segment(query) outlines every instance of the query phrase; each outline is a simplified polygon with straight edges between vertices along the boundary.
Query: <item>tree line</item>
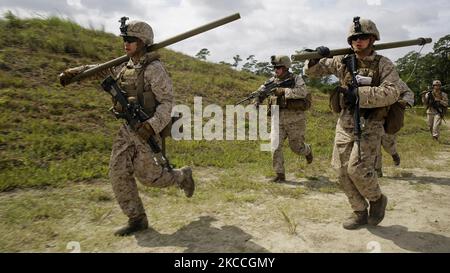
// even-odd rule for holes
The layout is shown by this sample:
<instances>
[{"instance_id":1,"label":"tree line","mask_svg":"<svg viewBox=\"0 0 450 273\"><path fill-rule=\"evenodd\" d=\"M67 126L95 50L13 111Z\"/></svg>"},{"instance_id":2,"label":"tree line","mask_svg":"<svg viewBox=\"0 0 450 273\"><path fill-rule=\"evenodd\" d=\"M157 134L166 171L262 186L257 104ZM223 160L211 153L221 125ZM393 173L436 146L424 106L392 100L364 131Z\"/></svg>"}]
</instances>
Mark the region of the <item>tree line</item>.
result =
<instances>
[{"instance_id":1,"label":"tree line","mask_svg":"<svg viewBox=\"0 0 450 273\"><path fill-rule=\"evenodd\" d=\"M224 61L219 62L219 64L226 65L236 69L240 66L240 70L259 75L268 77L272 75L273 69L270 62L258 61L255 55L250 55L244 60L239 54L232 57L233 62L231 63ZM210 51L206 48L202 48L195 56L197 59L206 61L208 56L210 56ZM292 63L292 71L297 74L299 74L302 72L303 64L299 63Z\"/></svg>"},{"instance_id":2,"label":"tree line","mask_svg":"<svg viewBox=\"0 0 450 273\"><path fill-rule=\"evenodd\" d=\"M432 81L435 80L441 80L443 87L443 91L448 93L450 89L450 34L439 39L433 46L433 51L426 54L420 54L417 52L412 51L396 61L397 68L401 77L415 93L417 102L419 102L420 98L419 94L423 91L431 89Z\"/></svg>"}]
</instances>

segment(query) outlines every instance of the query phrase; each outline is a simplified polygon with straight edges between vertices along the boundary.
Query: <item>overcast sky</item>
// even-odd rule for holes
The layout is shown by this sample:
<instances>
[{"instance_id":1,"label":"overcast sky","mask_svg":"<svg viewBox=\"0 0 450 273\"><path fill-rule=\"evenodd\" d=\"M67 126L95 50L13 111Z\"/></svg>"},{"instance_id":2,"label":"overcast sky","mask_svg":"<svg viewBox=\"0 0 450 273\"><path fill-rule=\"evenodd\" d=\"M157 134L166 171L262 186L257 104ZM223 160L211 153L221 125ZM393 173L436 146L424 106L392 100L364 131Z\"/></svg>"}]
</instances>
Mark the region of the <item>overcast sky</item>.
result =
<instances>
[{"instance_id":1,"label":"overcast sky","mask_svg":"<svg viewBox=\"0 0 450 273\"><path fill-rule=\"evenodd\" d=\"M408 1L392 0L233 0L99 0L0 0L0 11L2 15L7 9L22 17L55 15L70 19L86 27L104 28L108 32L119 34L119 17L126 16L133 20L144 20L154 28L156 42L199 26L205 23L239 12L242 19L171 46L170 48L193 56L202 48L208 48L212 54L207 58L214 62L224 61L231 62L234 55L239 54L243 59L252 54L260 61L267 61L270 55L277 54L291 55L296 50L324 45L333 48L347 47L346 40L347 31L354 15L372 19L377 25L381 33L381 42L389 42L422 37L431 37L435 41L450 33L450 0L412 0ZM419 51L420 47L409 47L404 49L387 50L380 53L394 60L413 50ZM427 45L423 52L430 52L432 45Z\"/></svg>"}]
</instances>

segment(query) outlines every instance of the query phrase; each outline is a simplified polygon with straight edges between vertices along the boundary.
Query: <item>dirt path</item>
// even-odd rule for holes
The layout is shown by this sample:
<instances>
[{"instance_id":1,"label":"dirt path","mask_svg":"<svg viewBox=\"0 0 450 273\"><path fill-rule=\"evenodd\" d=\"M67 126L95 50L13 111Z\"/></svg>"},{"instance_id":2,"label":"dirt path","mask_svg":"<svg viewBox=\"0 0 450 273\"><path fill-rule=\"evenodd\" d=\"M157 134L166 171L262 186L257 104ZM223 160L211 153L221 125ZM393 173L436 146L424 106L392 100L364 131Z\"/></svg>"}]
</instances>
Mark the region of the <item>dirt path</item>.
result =
<instances>
[{"instance_id":1,"label":"dirt path","mask_svg":"<svg viewBox=\"0 0 450 273\"><path fill-rule=\"evenodd\" d=\"M30 226L24 228L10 240L17 240L18 236L23 236L20 243L14 250L29 252L54 252L67 251L64 246L71 241L79 241L83 252L208 252L371 252L450 252L450 171L429 171L421 169L403 169L397 177L389 177L393 170L387 169L387 176L381 180L382 188L389 198L388 210L384 221L378 227L361 229L356 231L346 231L341 226L341 221L349 211L346 197L340 192L331 194L321 193L310 193L295 199L284 197L270 197L260 202L239 204L218 204L214 207L203 207L189 213L182 211L184 218L178 219L178 226L169 226L175 217L180 217L180 210L165 215L164 211L171 207L162 203L160 209L149 214L154 228L127 238L115 238L109 234L125 220L114 201L110 201L109 209L101 212L101 219L94 222L79 215L68 216L60 220L58 216L53 226L44 221L51 221L52 213L46 213ZM74 187L67 187L59 190L19 192L0 196L0 202L15 200L41 200L46 199L50 202L55 194L69 197L70 191L75 191ZM48 238L34 246L28 243L28 234L40 232L39 225L46 229L44 233L54 229ZM450 148L439 155L441 167L449 167ZM109 185L83 185L83 193L95 188L101 188L106 192L110 192ZM144 197L144 201L148 210L156 206ZM291 226L282 216L281 211L285 207ZM285 185L289 188L302 187L298 181L299 186ZM11 248L5 247L2 251L11 251Z\"/></svg>"},{"instance_id":2,"label":"dirt path","mask_svg":"<svg viewBox=\"0 0 450 273\"><path fill-rule=\"evenodd\" d=\"M198 181L200 186L196 198L186 201L170 191L162 198L160 192L141 194L153 228L126 238L117 238L111 235L112 231L126 220L112 197L110 186L104 183L83 184L56 189L20 191L0 194L0 213L10 224L0 223L0 229L4 230L0 238L1 251L50 252L68 252L66 245L71 241L80 242L81 251L92 252L450 252L450 145L443 144L443 149L434 159L436 166L433 171L419 168L412 169L384 168L385 177L381 179L382 189L389 199L385 220L379 226L352 231L343 230L341 223L350 211L345 195L341 192L327 193L313 191L293 197L270 192L264 189L247 193L245 202L238 202L236 198L229 202L214 200L206 192L202 192L202 187L216 183L217 177L206 169L195 170L206 175ZM295 191L304 188L307 182L291 177L293 181L282 186L288 191ZM47 204L32 216L28 216L26 209L33 213L34 206ZM330 184L327 178L308 183ZM12 218L16 212L18 219ZM55 209L55 204L62 206ZM36 239L37 234L43 238Z\"/></svg>"},{"instance_id":3,"label":"dirt path","mask_svg":"<svg viewBox=\"0 0 450 273\"><path fill-rule=\"evenodd\" d=\"M388 208L385 219L378 227L369 227L354 231L347 231L341 227L341 222L350 211L346 196L341 192L330 194L315 192L294 199L274 196L273 200L257 203L213 213L206 213L195 221L172 234L163 234L153 231L136 236L136 240L129 241L122 246L124 251L150 251L221 252L233 251L242 252L450 252L450 146L444 143L442 152L438 153L433 160L436 172L419 168L412 169L384 168L385 177L381 179L382 190L389 197ZM281 208L286 208L292 225L288 223L282 216L268 213ZM302 187L303 181L297 181L285 185L290 188ZM168 248L162 248L158 245L172 245ZM317 181L317 183L329 183L329 181ZM296 230L289 233L289 227Z\"/></svg>"},{"instance_id":4,"label":"dirt path","mask_svg":"<svg viewBox=\"0 0 450 273\"><path fill-rule=\"evenodd\" d=\"M250 252L450 252L450 172L431 172L420 169L402 171L407 177L387 177L382 179L383 190L389 198L387 216L380 226L372 228L365 228L355 231L344 230L341 226L341 221L349 211L346 198L343 193L329 194L309 194L293 204L299 207L290 216L297 225L295 234L289 234L286 223L279 220L266 217L258 217L259 212L267 211L272 204L268 202L259 205L240 208L234 212L205 215L174 233L168 234L161 234L155 231L140 234L133 240L126 242L121 248L125 251L152 251L218 252L239 251ZM446 163L449 167L450 149L440 155L447 159ZM275 202L280 204L292 202L279 197Z\"/></svg>"}]
</instances>

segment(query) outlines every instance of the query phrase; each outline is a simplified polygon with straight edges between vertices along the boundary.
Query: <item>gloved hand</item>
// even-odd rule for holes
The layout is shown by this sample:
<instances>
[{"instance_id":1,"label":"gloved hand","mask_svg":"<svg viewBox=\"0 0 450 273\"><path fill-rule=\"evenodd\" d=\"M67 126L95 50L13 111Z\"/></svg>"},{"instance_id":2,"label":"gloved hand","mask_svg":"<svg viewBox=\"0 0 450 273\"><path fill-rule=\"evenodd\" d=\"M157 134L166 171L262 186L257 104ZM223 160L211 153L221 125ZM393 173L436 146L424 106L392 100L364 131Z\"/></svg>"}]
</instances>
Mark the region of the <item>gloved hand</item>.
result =
<instances>
[{"instance_id":1,"label":"gloved hand","mask_svg":"<svg viewBox=\"0 0 450 273\"><path fill-rule=\"evenodd\" d=\"M283 96L285 93L285 89L283 88L276 88L274 91L274 95L277 96Z\"/></svg>"},{"instance_id":2,"label":"gloved hand","mask_svg":"<svg viewBox=\"0 0 450 273\"><path fill-rule=\"evenodd\" d=\"M85 70L85 68L84 66L80 66L80 67L71 68L67 69L58 76L59 78L60 83L62 86L66 86L69 83L71 79Z\"/></svg>"},{"instance_id":3,"label":"gloved hand","mask_svg":"<svg viewBox=\"0 0 450 273\"><path fill-rule=\"evenodd\" d=\"M143 140L147 141L151 136L155 135L155 133L153 129L149 123L147 122L143 122L139 124L137 129L137 133Z\"/></svg>"},{"instance_id":4,"label":"gloved hand","mask_svg":"<svg viewBox=\"0 0 450 273\"><path fill-rule=\"evenodd\" d=\"M359 86L370 86L372 82L372 77L363 76L359 75L357 75L356 78L357 81Z\"/></svg>"},{"instance_id":5,"label":"gloved hand","mask_svg":"<svg viewBox=\"0 0 450 273\"><path fill-rule=\"evenodd\" d=\"M343 95L344 100L344 104L348 107L352 108L356 104L357 98L357 96L353 90L347 88L341 87L340 86L339 90Z\"/></svg>"},{"instance_id":6,"label":"gloved hand","mask_svg":"<svg viewBox=\"0 0 450 273\"><path fill-rule=\"evenodd\" d=\"M324 46L319 46L321 47L317 47L315 51L320 55L323 57L328 57L330 54L330 50L329 48Z\"/></svg>"}]
</instances>

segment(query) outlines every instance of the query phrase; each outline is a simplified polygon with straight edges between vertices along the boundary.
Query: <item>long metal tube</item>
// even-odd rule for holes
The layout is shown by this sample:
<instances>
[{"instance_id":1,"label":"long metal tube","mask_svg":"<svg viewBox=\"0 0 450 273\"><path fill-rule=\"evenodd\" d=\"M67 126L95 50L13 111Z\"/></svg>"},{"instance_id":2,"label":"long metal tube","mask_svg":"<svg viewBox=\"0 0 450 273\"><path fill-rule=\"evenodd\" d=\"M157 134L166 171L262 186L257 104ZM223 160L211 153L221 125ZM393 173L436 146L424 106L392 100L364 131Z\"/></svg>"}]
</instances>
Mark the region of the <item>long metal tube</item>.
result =
<instances>
[{"instance_id":1,"label":"long metal tube","mask_svg":"<svg viewBox=\"0 0 450 273\"><path fill-rule=\"evenodd\" d=\"M237 20L241 18L239 13L231 15L196 28L165 40L159 43L154 44L149 46L147 49L148 52L154 51L176 43L189 38L210 30L229 23L233 21ZM67 84L79 81L85 78L92 76L98 72L113 67L117 66L129 60L129 56L125 55L124 56L117 58L101 64L93 68L91 68L83 72L72 78Z\"/></svg>"}]
</instances>

